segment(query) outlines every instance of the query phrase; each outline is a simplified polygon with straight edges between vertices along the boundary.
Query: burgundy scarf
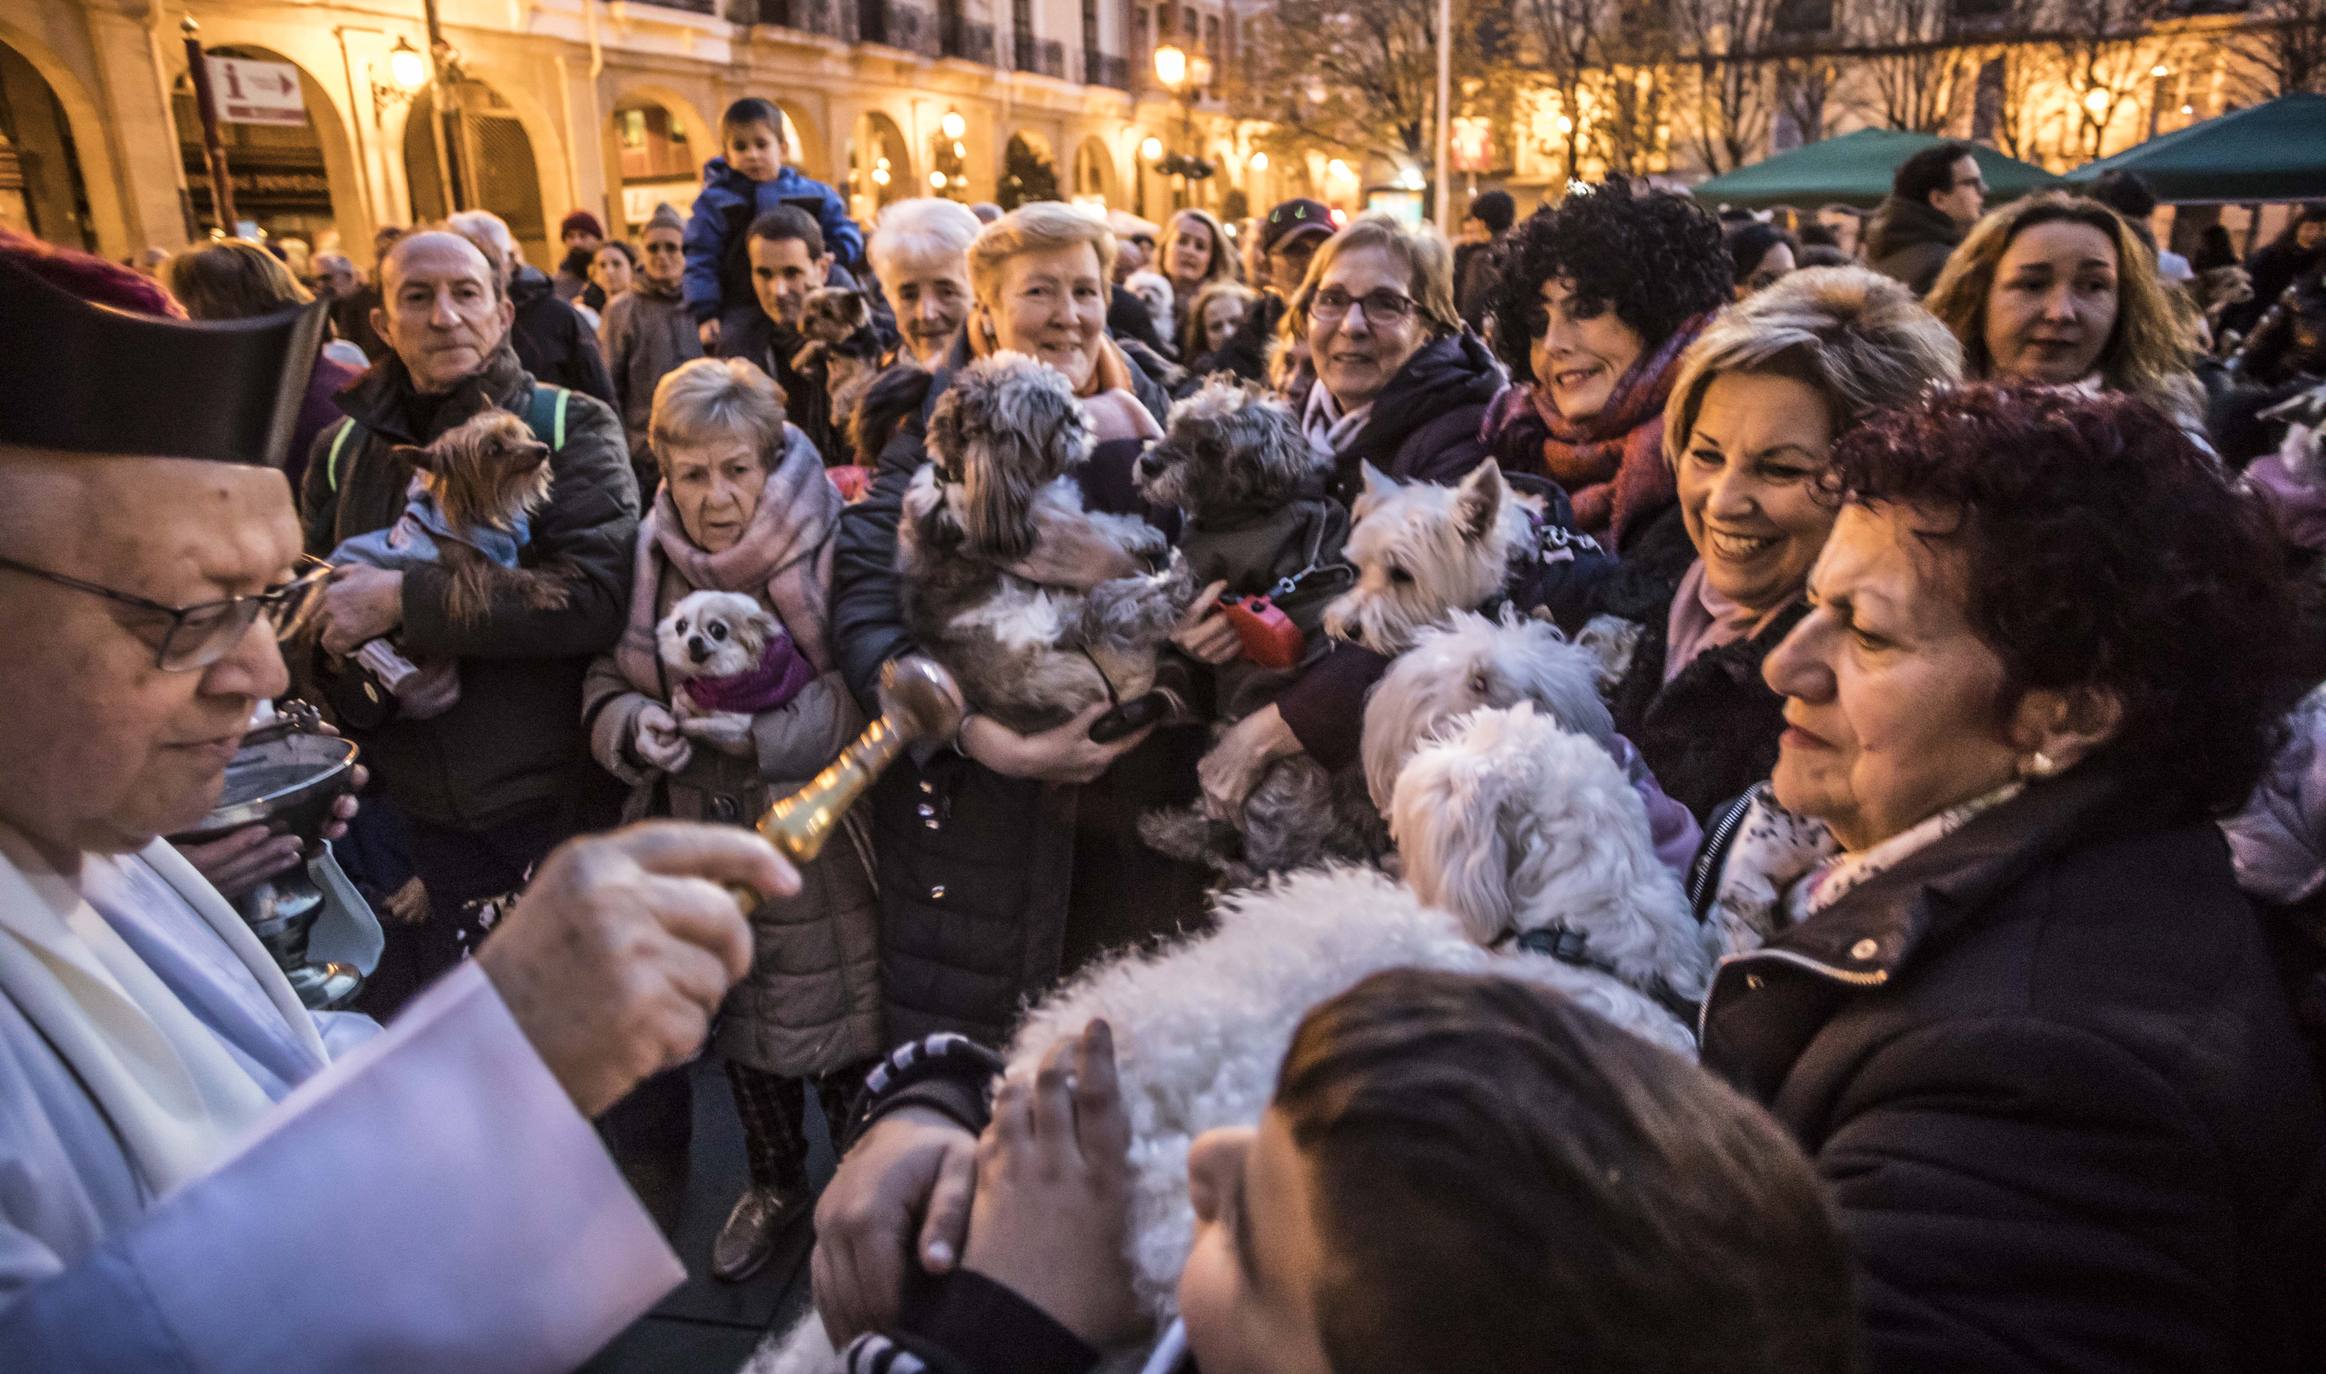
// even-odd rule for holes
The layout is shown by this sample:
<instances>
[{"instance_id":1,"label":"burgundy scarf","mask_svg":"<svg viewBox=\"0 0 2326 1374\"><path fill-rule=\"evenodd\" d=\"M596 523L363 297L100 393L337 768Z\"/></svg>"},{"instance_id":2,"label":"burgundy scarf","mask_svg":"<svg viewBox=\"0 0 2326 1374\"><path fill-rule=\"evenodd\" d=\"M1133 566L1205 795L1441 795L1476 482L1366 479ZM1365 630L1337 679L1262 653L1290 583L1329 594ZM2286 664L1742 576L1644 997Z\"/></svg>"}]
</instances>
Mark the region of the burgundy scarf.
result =
<instances>
[{"instance_id":1,"label":"burgundy scarf","mask_svg":"<svg viewBox=\"0 0 2326 1374\"><path fill-rule=\"evenodd\" d=\"M1544 472L1568 492L1577 528L1618 549L1632 520L1652 516L1676 500L1676 478L1662 451L1663 415L1681 356L1711 318L1710 312L1687 319L1662 345L1639 359L1617 382L1604 408L1584 421L1570 421L1559 413L1538 383L1507 387L1489 408L1486 423L1489 433L1530 420L1544 431L1540 449Z\"/></svg>"},{"instance_id":2,"label":"burgundy scarf","mask_svg":"<svg viewBox=\"0 0 2326 1374\"><path fill-rule=\"evenodd\" d=\"M755 667L726 678L692 678L683 683L683 690L699 709L709 712L729 712L753 715L783 706L808 685L816 675L789 635L779 632L771 637Z\"/></svg>"}]
</instances>

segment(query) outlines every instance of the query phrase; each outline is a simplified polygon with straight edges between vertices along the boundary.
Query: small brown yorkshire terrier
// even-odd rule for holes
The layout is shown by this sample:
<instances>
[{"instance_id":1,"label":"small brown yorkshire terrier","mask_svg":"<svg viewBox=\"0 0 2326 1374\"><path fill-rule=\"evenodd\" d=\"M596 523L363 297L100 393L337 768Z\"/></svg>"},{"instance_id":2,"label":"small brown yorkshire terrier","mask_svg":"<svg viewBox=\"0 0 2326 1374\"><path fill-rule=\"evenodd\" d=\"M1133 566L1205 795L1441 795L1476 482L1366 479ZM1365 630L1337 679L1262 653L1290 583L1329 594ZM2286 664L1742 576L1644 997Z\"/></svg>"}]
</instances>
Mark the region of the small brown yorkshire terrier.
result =
<instances>
[{"instance_id":1,"label":"small brown yorkshire terrier","mask_svg":"<svg viewBox=\"0 0 2326 1374\"><path fill-rule=\"evenodd\" d=\"M389 537L408 563L434 563L448 571L447 614L457 624L481 622L496 598L514 596L530 609L563 609L571 590L555 569L520 566L519 551L529 539L529 518L549 496L552 479L549 448L520 417L498 408L488 409L422 447L399 446L395 451L417 470L420 488Z\"/></svg>"},{"instance_id":2,"label":"small brown yorkshire terrier","mask_svg":"<svg viewBox=\"0 0 2326 1374\"><path fill-rule=\"evenodd\" d=\"M880 350L878 336L872 327L870 302L863 292L840 287L821 287L810 292L802 307L801 333L810 341L793 355L792 368L807 373L821 363L834 417L853 416L861 396L879 370Z\"/></svg>"}]
</instances>

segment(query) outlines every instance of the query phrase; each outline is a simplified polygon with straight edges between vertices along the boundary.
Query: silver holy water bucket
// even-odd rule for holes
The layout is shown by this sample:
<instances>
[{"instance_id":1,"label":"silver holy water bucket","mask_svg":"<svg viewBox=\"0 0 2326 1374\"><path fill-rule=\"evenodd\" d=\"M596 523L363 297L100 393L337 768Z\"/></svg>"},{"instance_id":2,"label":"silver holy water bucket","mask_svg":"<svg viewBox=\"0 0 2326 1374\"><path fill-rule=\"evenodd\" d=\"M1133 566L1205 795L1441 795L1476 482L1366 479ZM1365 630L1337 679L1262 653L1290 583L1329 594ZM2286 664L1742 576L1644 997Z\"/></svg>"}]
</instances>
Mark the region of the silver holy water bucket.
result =
<instances>
[{"instance_id":1,"label":"silver holy water bucket","mask_svg":"<svg viewBox=\"0 0 2326 1374\"><path fill-rule=\"evenodd\" d=\"M363 983L363 974L353 963L312 959L309 944L327 902L312 870L325 864L337 871L322 837L337 799L353 790L358 746L342 737L281 728L255 731L227 767L224 791L215 809L194 829L171 838L180 843L206 843L254 824L272 825L302 841L304 862L232 901L288 978L304 1005L315 1010L339 1009L352 1000ZM342 876L334 885L352 897L352 890Z\"/></svg>"}]
</instances>

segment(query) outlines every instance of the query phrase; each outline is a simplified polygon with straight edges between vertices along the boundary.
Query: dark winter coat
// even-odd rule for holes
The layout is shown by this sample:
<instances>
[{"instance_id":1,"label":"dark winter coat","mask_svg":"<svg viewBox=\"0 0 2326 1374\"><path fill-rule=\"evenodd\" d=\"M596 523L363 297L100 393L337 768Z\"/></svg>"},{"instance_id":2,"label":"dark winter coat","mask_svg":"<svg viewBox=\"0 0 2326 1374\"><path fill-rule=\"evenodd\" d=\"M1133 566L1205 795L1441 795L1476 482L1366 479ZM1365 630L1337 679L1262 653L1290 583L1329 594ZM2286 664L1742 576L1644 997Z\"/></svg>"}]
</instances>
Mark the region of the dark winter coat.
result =
<instances>
[{"instance_id":1,"label":"dark winter coat","mask_svg":"<svg viewBox=\"0 0 2326 1374\"><path fill-rule=\"evenodd\" d=\"M760 215L789 203L808 211L819 224L826 255L844 267L862 264L865 240L837 193L788 164L772 180L755 183L730 167L724 157L712 157L703 168L703 189L697 196L683 235L685 262L683 290L689 313L698 322L757 310L747 251L749 225Z\"/></svg>"},{"instance_id":2,"label":"dark winter coat","mask_svg":"<svg viewBox=\"0 0 2326 1374\"><path fill-rule=\"evenodd\" d=\"M649 429L654 391L661 378L685 362L703 356L696 325L687 312L676 286L659 286L641 274L635 287L607 303L600 330L605 359L620 399L620 412L642 499L654 489L660 476L651 450Z\"/></svg>"},{"instance_id":3,"label":"dark winter coat","mask_svg":"<svg viewBox=\"0 0 2326 1374\"><path fill-rule=\"evenodd\" d=\"M815 860L799 865L803 891L795 897L762 905L751 917L754 953L750 972L729 991L714 1030L713 1047L722 1056L769 1073L795 1077L820 1075L859 1065L885 1050L878 982L877 911L868 835L854 824L842 829ZM631 752L638 714L650 699L633 687L610 653L593 662L584 683L583 712L595 761L633 789L624 820L651 816L748 825L774 800L796 791L832 761L862 728L864 717L839 672L821 674L784 706L755 715L752 727L757 756L745 760L698 743L685 770L669 776L647 767ZM696 589L667 562L655 594L658 617Z\"/></svg>"},{"instance_id":4,"label":"dark winter coat","mask_svg":"<svg viewBox=\"0 0 2326 1374\"><path fill-rule=\"evenodd\" d=\"M1474 332L1484 333L1486 318L1492 307L1492 297L1499 278L1498 250L1502 241L1498 239L1462 244L1454 250L1452 272L1457 316Z\"/></svg>"},{"instance_id":5,"label":"dark winter coat","mask_svg":"<svg viewBox=\"0 0 2326 1374\"><path fill-rule=\"evenodd\" d=\"M1118 761L1099 782L1075 788L1003 777L947 747L896 764L874 789L871 810L880 881L882 986L888 1032L897 1040L949 1029L996 1044L1015 1022L1020 1004L1092 955L1178 928L1201 910L1202 875L1152 854L1131 829L1143 810L1191 800L1200 731L1161 732ZM882 664L914 649L902 615L896 568L896 529L903 491L924 460L927 413L968 354L958 343L948 368L933 375L922 409L897 430L881 453L872 492L842 513L833 592L833 639L843 672L867 710L876 709L875 687ZM1103 443L1080 477L1092 508L1143 514L1165 527L1176 524L1140 503L1130 475L1138 443ZM1142 404L1160 420L1168 399L1133 366L1134 388Z\"/></svg>"},{"instance_id":6,"label":"dark winter coat","mask_svg":"<svg viewBox=\"0 0 2326 1374\"><path fill-rule=\"evenodd\" d=\"M619 407L619 400L590 323L571 305L556 298L548 277L529 265L519 265L507 291L516 311L509 338L524 369L539 380L585 394L612 408Z\"/></svg>"},{"instance_id":7,"label":"dark winter coat","mask_svg":"<svg viewBox=\"0 0 2326 1374\"><path fill-rule=\"evenodd\" d=\"M1703 1062L1770 1108L1806 1148L1828 1185L1857 1258L1868 1370L2310 1372L2326 1366L2326 1116L2257 917L2235 887L2228 848L2215 825L2175 799L2122 783L2102 757L1980 814L1763 947L1723 961L1702 1011Z\"/></svg>"},{"instance_id":8,"label":"dark winter coat","mask_svg":"<svg viewBox=\"0 0 2326 1374\"><path fill-rule=\"evenodd\" d=\"M1585 631L1627 647L1619 651L1614 683L1605 693L1617 730L1632 741L1665 791L1703 822L1716 809L1768 777L1782 730L1782 699L1760 679L1761 662L1805 612L1799 606L1782 612L1754 638L1705 650L1668 683L1664 681L1671 607L1680 581L1697 557L1677 505L1637 528L1617 567L1596 582L1580 584L1580 597L1563 590L1546 608L1570 637Z\"/></svg>"},{"instance_id":9,"label":"dark winter coat","mask_svg":"<svg viewBox=\"0 0 2326 1374\"><path fill-rule=\"evenodd\" d=\"M336 401L337 394L355 382L362 373L330 357L319 355L311 372L292 435L285 462L285 475L294 494L301 489L307 461L317 435L343 418Z\"/></svg>"},{"instance_id":10,"label":"dark winter coat","mask_svg":"<svg viewBox=\"0 0 2326 1374\"><path fill-rule=\"evenodd\" d=\"M1489 456L1479 433L1486 405L1500 391L1505 379L1497 361L1476 336L1466 332L1425 343L1394 375L1373 402L1366 425L1334 457L1330 491L1346 505L1363 491L1362 463L1402 482L1423 481L1449 483L1465 476Z\"/></svg>"},{"instance_id":11,"label":"dark winter coat","mask_svg":"<svg viewBox=\"0 0 2326 1374\"><path fill-rule=\"evenodd\" d=\"M520 555L525 566L558 568L570 590L569 605L556 611L497 605L477 624L452 624L445 612L446 577L432 568L405 573L401 638L409 657L459 659L460 699L449 710L428 720L397 719L374 731L350 731L397 805L424 821L478 831L546 804L570 802L580 781L596 779L580 723L581 680L591 658L615 644L626 619L639 505L618 419L608 407L578 393L568 398L566 442L551 454L552 487ZM345 422L320 434L307 470L300 507L306 551L322 557L347 538L391 526L402 514L414 469L392 451L398 444L422 445L492 404L527 415L534 382L505 345L481 373L447 395L422 433L411 429L412 385L403 364L392 353L338 399L360 428L345 442L336 467L326 459ZM312 661L305 666L318 690L331 670Z\"/></svg>"},{"instance_id":12,"label":"dark winter coat","mask_svg":"<svg viewBox=\"0 0 2326 1374\"><path fill-rule=\"evenodd\" d=\"M1954 248L1963 240L1965 230L1950 217L1927 202L1910 201L1894 195L1885 198L1868 224L1865 255L1871 268L1908 286L1917 296L1927 294Z\"/></svg>"},{"instance_id":13,"label":"dark winter coat","mask_svg":"<svg viewBox=\"0 0 2326 1374\"><path fill-rule=\"evenodd\" d=\"M1159 356L1168 359L1173 352L1156 328L1153 316L1139 297L1120 284L1111 287L1105 324L1109 334L1118 338L1137 341Z\"/></svg>"}]
</instances>

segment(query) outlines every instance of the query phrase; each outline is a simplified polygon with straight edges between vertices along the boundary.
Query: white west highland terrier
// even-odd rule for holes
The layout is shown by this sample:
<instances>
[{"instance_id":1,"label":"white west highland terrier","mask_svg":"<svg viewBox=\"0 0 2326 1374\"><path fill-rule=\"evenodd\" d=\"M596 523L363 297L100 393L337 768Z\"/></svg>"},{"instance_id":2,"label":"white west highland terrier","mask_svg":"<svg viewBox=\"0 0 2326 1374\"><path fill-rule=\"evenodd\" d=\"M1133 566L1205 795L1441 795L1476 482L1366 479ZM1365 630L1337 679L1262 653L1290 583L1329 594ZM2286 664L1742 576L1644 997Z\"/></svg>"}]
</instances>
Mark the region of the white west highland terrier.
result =
<instances>
[{"instance_id":1,"label":"white west highland terrier","mask_svg":"<svg viewBox=\"0 0 2326 1374\"><path fill-rule=\"evenodd\" d=\"M1418 751L1395 786L1389 810L1410 885L1371 869L1314 869L1220 899L1217 929L1193 941L1110 960L1056 991L1028 1014L1006 1057L1029 1070L1054 1042L1102 1016L1112 1024L1132 1141L1131 1260L1138 1299L1162 1323L1174 1316L1175 1286L1193 1237L1185 1164L1191 1142L1206 1129L1258 1122L1295 1026L1308 1008L1384 968L1415 967L1503 973L1550 985L1639 1036L1693 1058L1691 1029L1665 1002L1700 997L1714 963L1711 943L1694 920L1677 878L1653 855L1644 804L1606 750L1525 704L1466 715ZM838 1367L813 1314L751 1366L751 1374L800 1374Z\"/></svg>"},{"instance_id":2,"label":"white west highland terrier","mask_svg":"<svg viewBox=\"0 0 2326 1374\"><path fill-rule=\"evenodd\" d=\"M1367 465L1362 468L1365 488L1352 506L1354 523L1343 554L1358 571L1357 583L1326 608L1326 633L1392 657L1406 650L1420 630L1455 611L1479 609L1505 588L1513 560L1535 554L1534 525L1541 501L1512 491L1496 463L1485 461L1454 487L1427 482L1400 484Z\"/></svg>"}]
</instances>

